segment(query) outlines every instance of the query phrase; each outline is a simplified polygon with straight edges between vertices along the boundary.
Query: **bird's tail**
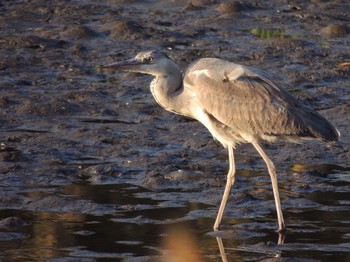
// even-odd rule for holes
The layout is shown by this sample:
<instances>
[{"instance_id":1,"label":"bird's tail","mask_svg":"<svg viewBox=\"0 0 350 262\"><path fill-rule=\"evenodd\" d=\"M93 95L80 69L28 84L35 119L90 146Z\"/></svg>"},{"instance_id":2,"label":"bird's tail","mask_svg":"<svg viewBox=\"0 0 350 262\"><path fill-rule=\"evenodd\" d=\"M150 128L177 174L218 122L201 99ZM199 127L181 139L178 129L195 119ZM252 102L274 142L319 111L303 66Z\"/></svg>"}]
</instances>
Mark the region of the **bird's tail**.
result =
<instances>
[{"instance_id":1,"label":"bird's tail","mask_svg":"<svg viewBox=\"0 0 350 262\"><path fill-rule=\"evenodd\" d=\"M340 136L340 132L325 118L314 110L311 110L306 113L305 118L307 125L307 127L312 136L312 137L323 140L328 142L333 141L338 141Z\"/></svg>"}]
</instances>

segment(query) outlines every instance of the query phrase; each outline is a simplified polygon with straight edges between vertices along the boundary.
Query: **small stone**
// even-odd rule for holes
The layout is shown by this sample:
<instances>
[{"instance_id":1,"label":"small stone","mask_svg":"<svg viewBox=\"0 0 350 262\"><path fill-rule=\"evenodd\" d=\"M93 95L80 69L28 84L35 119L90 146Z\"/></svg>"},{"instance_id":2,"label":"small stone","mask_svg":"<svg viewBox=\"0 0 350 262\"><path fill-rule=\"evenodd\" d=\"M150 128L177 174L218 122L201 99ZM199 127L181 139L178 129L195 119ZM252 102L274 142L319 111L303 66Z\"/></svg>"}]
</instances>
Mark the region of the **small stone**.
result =
<instances>
[{"instance_id":1,"label":"small stone","mask_svg":"<svg viewBox=\"0 0 350 262\"><path fill-rule=\"evenodd\" d=\"M343 37L347 35L347 30L346 26L338 24L332 24L327 26L322 29L321 30L322 34L327 37Z\"/></svg>"},{"instance_id":2,"label":"small stone","mask_svg":"<svg viewBox=\"0 0 350 262\"><path fill-rule=\"evenodd\" d=\"M235 1L230 1L232 2L222 2L216 9L216 11L223 13L229 14L230 13L237 13L241 8L241 4Z\"/></svg>"}]
</instances>

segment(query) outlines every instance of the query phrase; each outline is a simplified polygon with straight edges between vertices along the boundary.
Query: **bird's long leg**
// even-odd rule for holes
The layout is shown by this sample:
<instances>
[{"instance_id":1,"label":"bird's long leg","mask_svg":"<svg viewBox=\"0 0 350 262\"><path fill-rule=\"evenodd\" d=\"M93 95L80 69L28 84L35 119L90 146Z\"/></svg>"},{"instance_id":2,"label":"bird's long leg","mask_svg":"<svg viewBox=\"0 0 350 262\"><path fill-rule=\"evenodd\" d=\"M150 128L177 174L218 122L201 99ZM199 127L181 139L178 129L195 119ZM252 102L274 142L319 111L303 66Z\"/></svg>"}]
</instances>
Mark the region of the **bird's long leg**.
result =
<instances>
[{"instance_id":1,"label":"bird's long leg","mask_svg":"<svg viewBox=\"0 0 350 262\"><path fill-rule=\"evenodd\" d=\"M234 183L235 179L235 169L234 152L234 148L230 146L228 146L229 164L230 167L227 176L227 180L223 196L218 213L214 226L214 230L217 231L219 228L223 215L224 211L230 192L231 188Z\"/></svg>"},{"instance_id":2,"label":"bird's long leg","mask_svg":"<svg viewBox=\"0 0 350 262\"><path fill-rule=\"evenodd\" d=\"M277 178L276 169L273 163L270 159L265 153L261 147L257 142L252 142L253 145L259 153L265 162L267 166L270 176L272 184L273 192L274 195L277 212L279 229L278 231L280 232L284 232L286 228L285 225L282 211L280 199L279 194L278 183Z\"/></svg>"}]
</instances>

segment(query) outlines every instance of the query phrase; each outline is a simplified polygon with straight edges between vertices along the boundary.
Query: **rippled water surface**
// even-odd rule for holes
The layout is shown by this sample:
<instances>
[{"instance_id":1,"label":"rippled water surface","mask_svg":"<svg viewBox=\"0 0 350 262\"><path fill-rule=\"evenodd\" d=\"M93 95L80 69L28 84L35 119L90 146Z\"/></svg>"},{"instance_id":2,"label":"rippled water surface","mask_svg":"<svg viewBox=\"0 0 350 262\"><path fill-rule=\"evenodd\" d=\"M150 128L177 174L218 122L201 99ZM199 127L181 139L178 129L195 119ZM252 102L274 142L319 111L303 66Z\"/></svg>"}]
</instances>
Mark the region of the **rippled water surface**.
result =
<instances>
[{"instance_id":1,"label":"rippled water surface","mask_svg":"<svg viewBox=\"0 0 350 262\"><path fill-rule=\"evenodd\" d=\"M202 203L200 198L187 199L186 195L197 193L192 191L170 190L163 192L152 191L128 184L102 185L80 184L57 187L27 188L25 195L35 198L51 198L58 202L62 197L84 202L83 213L76 213L62 210L61 212L36 210L16 209L7 209L0 212L0 218L16 217L22 221L3 225L0 234L0 255L4 260L15 261L42 260L54 258L98 261L134 259L142 259L134 261L168 261L172 248L181 248L175 252L192 252L198 254L201 261L234 261L238 260L253 261L271 258L286 257L324 261L347 261L350 257L350 175L348 170L340 173L316 174L306 174L301 177L302 181L283 181L281 188L283 195L282 199L288 231L283 245L276 245L278 236L275 230L277 223L271 201L265 202L257 200L258 204L251 200L251 204L235 202L234 189L221 232L211 231L215 211L217 207ZM268 185L269 181L263 177L259 187L263 194L269 190ZM170 242L190 241L189 245L177 247L165 243ZM261 178L264 174L251 176L246 175L246 183L255 178ZM222 243L225 255L221 254L218 243ZM250 189L246 189L240 194L249 194ZM50 205L41 208L50 210ZM181 201L181 194L187 201ZM257 190L254 185L251 190Z\"/></svg>"},{"instance_id":2,"label":"rippled water surface","mask_svg":"<svg viewBox=\"0 0 350 262\"><path fill-rule=\"evenodd\" d=\"M233 261L350 261L350 173L349 169L350 127L349 58L350 50L349 15L350 5L348 0L326 1L292 1L160 0L12 0L0 2L0 261L164 261L168 262ZM166 111L157 105L149 89L152 77L128 72L106 73L98 70L98 66L134 57L137 52L156 49L164 51L184 70L197 58L215 57L267 71L275 81L305 103L317 110L339 129L342 136L338 143L313 142L301 144L280 143L262 145L277 167L283 211L288 230L284 238L276 233L277 221L270 180L263 162L251 144L237 145L235 153L238 171L220 231L214 233L212 228L224 188L228 166L227 151L215 142L205 128L197 122Z\"/></svg>"}]
</instances>

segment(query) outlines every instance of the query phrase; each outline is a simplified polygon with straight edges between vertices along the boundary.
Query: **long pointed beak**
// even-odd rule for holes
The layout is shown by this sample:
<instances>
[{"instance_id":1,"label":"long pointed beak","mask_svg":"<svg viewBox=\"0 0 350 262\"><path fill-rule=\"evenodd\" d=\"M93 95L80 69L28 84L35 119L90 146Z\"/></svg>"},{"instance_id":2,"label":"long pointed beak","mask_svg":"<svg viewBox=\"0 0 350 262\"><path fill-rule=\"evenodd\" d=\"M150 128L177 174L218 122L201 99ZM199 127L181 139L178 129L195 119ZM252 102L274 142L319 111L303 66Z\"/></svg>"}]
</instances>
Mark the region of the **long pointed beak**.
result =
<instances>
[{"instance_id":1,"label":"long pointed beak","mask_svg":"<svg viewBox=\"0 0 350 262\"><path fill-rule=\"evenodd\" d=\"M130 59L115 63L107 65L103 65L99 66L99 69L102 71L114 71L118 70L133 71L138 70L142 64L141 62L134 58L133 58L131 59Z\"/></svg>"}]
</instances>

